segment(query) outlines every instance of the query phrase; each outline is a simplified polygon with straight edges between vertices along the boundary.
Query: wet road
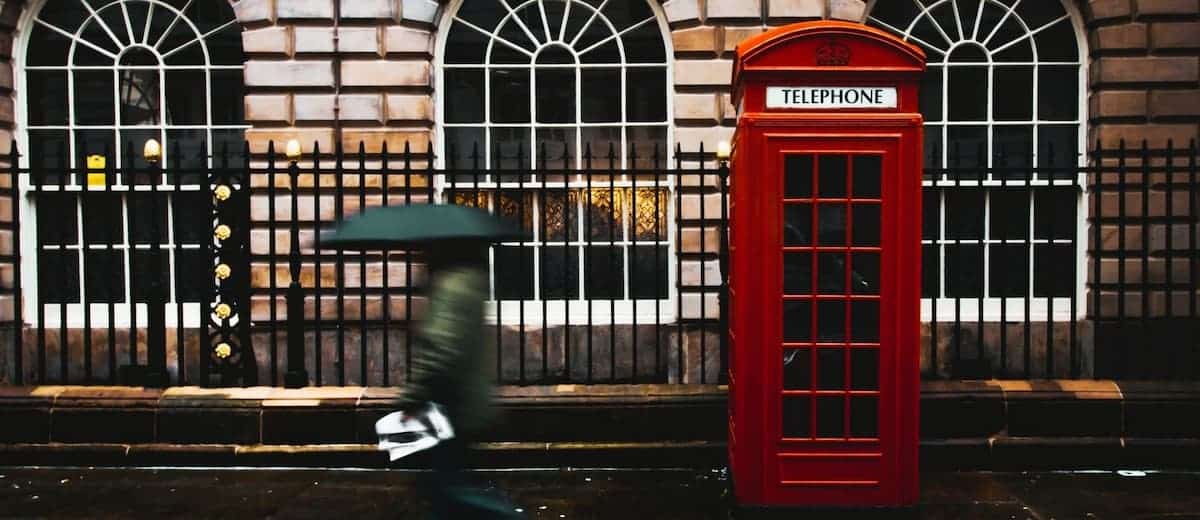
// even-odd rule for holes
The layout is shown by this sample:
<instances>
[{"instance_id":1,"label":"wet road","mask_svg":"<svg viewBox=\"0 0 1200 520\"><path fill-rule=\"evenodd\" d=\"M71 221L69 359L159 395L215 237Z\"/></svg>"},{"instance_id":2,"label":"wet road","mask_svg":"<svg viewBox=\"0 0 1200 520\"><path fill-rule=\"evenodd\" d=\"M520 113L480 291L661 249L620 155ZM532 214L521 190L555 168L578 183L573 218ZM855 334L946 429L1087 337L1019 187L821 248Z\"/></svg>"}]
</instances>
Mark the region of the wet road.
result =
<instances>
[{"instance_id":1,"label":"wet road","mask_svg":"<svg viewBox=\"0 0 1200 520\"><path fill-rule=\"evenodd\" d=\"M423 518L425 507L417 495L414 473L391 471L307 470L51 469L0 468L0 518L243 518L330 519ZM1200 473L1158 473L1121 475L1110 472L1089 473L935 473L922 476L922 505L916 511L871 513L792 512L767 518L882 518L1040 520L1058 519L1173 520L1200 520ZM501 489L532 519L728 519L729 514L721 496L725 483L716 472L555 470L477 473L481 482ZM739 513L736 518L752 518Z\"/></svg>"}]
</instances>

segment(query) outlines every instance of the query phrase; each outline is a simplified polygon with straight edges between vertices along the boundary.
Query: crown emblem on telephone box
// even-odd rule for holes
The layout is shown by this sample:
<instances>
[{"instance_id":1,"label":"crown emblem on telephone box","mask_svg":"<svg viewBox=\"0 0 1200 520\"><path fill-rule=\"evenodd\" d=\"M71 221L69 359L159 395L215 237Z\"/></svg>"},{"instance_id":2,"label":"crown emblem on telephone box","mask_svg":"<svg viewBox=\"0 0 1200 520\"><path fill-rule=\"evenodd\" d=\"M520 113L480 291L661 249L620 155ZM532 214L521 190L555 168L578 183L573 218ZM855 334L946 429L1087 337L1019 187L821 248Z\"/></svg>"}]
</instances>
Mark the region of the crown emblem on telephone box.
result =
<instances>
[{"instance_id":1,"label":"crown emblem on telephone box","mask_svg":"<svg viewBox=\"0 0 1200 520\"><path fill-rule=\"evenodd\" d=\"M830 40L828 43L819 47L816 52L816 61L818 65L844 66L849 64L851 51L849 47L840 43L835 40Z\"/></svg>"}]
</instances>

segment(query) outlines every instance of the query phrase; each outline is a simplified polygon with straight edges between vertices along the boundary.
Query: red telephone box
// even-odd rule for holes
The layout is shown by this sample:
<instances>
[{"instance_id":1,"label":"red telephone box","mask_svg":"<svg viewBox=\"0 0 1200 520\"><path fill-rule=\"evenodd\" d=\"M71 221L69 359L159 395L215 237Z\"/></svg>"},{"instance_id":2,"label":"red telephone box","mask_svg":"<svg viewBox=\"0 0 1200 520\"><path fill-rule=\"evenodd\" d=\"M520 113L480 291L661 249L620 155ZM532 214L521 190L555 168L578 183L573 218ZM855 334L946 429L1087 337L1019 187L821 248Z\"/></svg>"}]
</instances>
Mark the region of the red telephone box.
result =
<instances>
[{"instance_id":1,"label":"red telephone box","mask_svg":"<svg viewBox=\"0 0 1200 520\"><path fill-rule=\"evenodd\" d=\"M730 369L729 452L738 502L748 506L903 506L917 502L922 118L918 110L918 85L926 64L922 50L882 31L854 23L820 21L787 25L746 41L738 47L732 86L740 117L733 145L730 237Z\"/></svg>"}]
</instances>

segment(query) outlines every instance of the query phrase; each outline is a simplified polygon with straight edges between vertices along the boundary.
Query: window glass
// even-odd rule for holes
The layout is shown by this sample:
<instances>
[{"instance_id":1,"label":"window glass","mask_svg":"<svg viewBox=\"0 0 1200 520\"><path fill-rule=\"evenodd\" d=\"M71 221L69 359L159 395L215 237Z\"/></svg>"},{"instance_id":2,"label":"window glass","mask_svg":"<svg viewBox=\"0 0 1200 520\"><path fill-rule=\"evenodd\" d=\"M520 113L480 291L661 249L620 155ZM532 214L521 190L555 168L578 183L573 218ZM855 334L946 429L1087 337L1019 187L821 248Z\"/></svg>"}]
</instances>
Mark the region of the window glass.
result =
<instances>
[{"instance_id":1,"label":"window glass","mask_svg":"<svg viewBox=\"0 0 1200 520\"><path fill-rule=\"evenodd\" d=\"M480 167L471 177L440 178L436 187L447 201L447 190L468 181L484 193L527 191L524 207L530 240L493 249L493 261L506 267L493 270L496 299L662 299L668 295L669 277L661 275L671 268L668 215L673 203L667 192L670 182L663 172L670 164L667 59L662 29L649 0L533 0L516 4L502 0L469 0L450 16L442 69L443 96L441 106L446 165L461 168ZM639 171L636 175L607 175L605 170ZM492 204L488 209L500 213L505 209Z\"/></svg>"},{"instance_id":2,"label":"window glass","mask_svg":"<svg viewBox=\"0 0 1200 520\"><path fill-rule=\"evenodd\" d=\"M197 288L182 290L206 260L198 247L212 236L211 231L193 224L212 219L206 187L196 186L213 165L212 151L215 143L240 155L245 126L241 29L228 2L195 2L55 0L34 15L24 71L27 90L21 94L28 114L31 167L84 170L89 156L102 155L110 172L103 178L108 191L78 189L85 175L64 176L56 172L37 176L37 184L74 185L61 194L33 193L31 203L38 216L37 268L49 282L41 302L125 303L148 300L147 283L127 284L150 276L161 268L164 283L173 301L197 302L203 292ZM179 177L150 176L142 152L144 143L152 138L162 142L163 165L186 174ZM127 189L131 184L145 185L157 181L161 192ZM155 259L148 245L159 244L162 254ZM181 273L180 280L169 280L170 273Z\"/></svg>"}]
</instances>

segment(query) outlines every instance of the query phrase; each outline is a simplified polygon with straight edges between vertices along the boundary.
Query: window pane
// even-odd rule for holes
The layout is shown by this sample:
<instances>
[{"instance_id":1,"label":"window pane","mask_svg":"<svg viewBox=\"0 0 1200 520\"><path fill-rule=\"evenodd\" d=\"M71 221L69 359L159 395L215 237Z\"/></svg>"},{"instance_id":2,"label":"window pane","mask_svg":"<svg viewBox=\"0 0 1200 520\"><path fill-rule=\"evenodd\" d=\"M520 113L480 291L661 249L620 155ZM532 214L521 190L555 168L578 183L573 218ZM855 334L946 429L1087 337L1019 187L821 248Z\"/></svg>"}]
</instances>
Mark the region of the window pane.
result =
<instances>
[{"instance_id":1,"label":"window pane","mask_svg":"<svg viewBox=\"0 0 1200 520\"><path fill-rule=\"evenodd\" d=\"M1029 196L1025 188L1011 188L990 191L990 238L994 240L1019 240L1028 237L1029 231Z\"/></svg>"},{"instance_id":2,"label":"window pane","mask_svg":"<svg viewBox=\"0 0 1200 520\"><path fill-rule=\"evenodd\" d=\"M38 276L38 298L41 303L76 303L79 299L79 281L78 250L44 250L38 252L38 273L55 273L55 276Z\"/></svg>"},{"instance_id":3,"label":"window pane","mask_svg":"<svg viewBox=\"0 0 1200 520\"><path fill-rule=\"evenodd\" d=\"M636 122L666 122L666 68L632 68L627 70L626 98L627 102L627 121Z\"/></svg>"},{"instance_id":4,"label":"window pane","mask_svg":"<svg viewBox=\"0 0 1200 520\"><path fill-rule=\"evenodd\" d=\"M491 116L492 122L503 123L518 123L530 121L530 69L496 69L491 71Z\"/></svg>"},{"instance_id":5,"label":"window pane","mask_svg":"<svg viewBox=\"0 0 1200 520\"><path fill-rule=\"evenodd\" d=\"M880 228L881 224L880 209L880 205L876 204L855 204L853 207L854 214L853 215L854 222L853 229L853 244L857 246L865 246L876 247L880 245Z\"/></svg>"},{"instance_id":6,"label":"window pane","mask_svg":"<svg viewBox=\"0 0 1200 520\"><path fill-rule=\"evenodd\" d=\"M29 119L30 125L63 125L67 123L68 114L67 109L67 71L52 71L30 70L26 72Z\"/></svg>"},{"instance_id":7,"label":"window pane","mask_svg":"<svg viewBox=\"0 0 1200 520\"><path fill-rule=\"evenodd\" d=\"M167 124L185 125L196 124L204 125L207 121L207 101L206 78L205 72L201 70L167 70L166 74L167 94ZM224 92L217 88L226 88L230 85L214 83L213 94ZM240 107L243 103L223 103L213 107L232 104ZM236 91L230 94L240 94Z\"/></svg>"},{"instance_id":8,"label":"window pane","mask_svg":"<svg viewBox=\"0 0 1200 520\"><path fill-rule=\"evenodd\" d=\"M456 17L461 19L485 30L491 30L495 28L501 17L507 13L494 2L465 2L456 13Z\"/></svg>"},{"instance_id":9,"label":"window pane","mask_svg":"<svg viewBox=\"0 0 1200 520\"><path fill-rule=\"evenodd\" d=\"M494 267L493 278L495 285L495 295L497 300L518 300L533 299L533 265L532 248L523 246L495 246L494 251Z\"/></svg>"},{"instance_id":10,"label":"window pane","mask_svg":"<svg viewBox=\"0 0 1200 520\"><path fill-rule=\"evenodd\" d=\"M839 342L845 340L846 317L845 302L841 300L826 300L817 302L817 340L824 342Z\"/></svg>"},{"instance_id":11,"label":"window pane","mask_svg":"<svg viewBox=\"0 0 1200 520\"><path fill-rule=\"evenodd\" d=\"M622 129L618 127L585 127L580 130L584 145L582 167L589 170L617 169L621 168L621 154L623 150ZM610 161L610 149L614 160Z\"/></svg>"},{"instance_id":12,"label":"window pane","mask_svg":"<svg viewBox=\"0 0 1200 520\"><path fill-rule=\"evenodd\" d=\"M1078 203L1078 189L1074 187L1055 187L1051 188L1042 188L1035 192L1034 200L1035 208L1035 238L1040 239L1053 238L1057 240L1069 240L1075 235L1076 227L1076 207Z\"/></svg>"},{"instance_id":13,"label":"window pane","mask_svg":"<svg viewBox=\"0 0 1200 520\"><path fill-rule=\"evenodd\" d=\"M585 279L586 287L585 297L591 299L619 299L624 298L624 265L623 255L620 247L599 246L592 246L587 248Z\"/></svg>"},{"instance_id":14,"label":"window pane","mask_svg":"<svg viewBox=\"0 0 1200 520\"><path fill-rule=\"evenodd\" d=\"M783 397L782 402L782 436L786 438L806 438L811 436L810 397L804 396L800 397Z\"/></svg>"},{"instance_id":15,"label":"window pane","mask_svg":"<svg viewBox=\"0 0 1200 520\"><path fill-rule=\"evenodd\" d=\"M40 24L34 24L32 29L28 48L37 50L37 52L26 52L28 66L57 66L66 65L71 43L65 36ZM69 11L72 7L62 6L58 9L44 9L40 17L44 20L51 11ZM73 9L81 9L77 4Z\"/></svg>"},{"instance_id":16,"label":"window pane","mask_svg":"<svg viewBox=\"0 0 1200 520\"><path fill-rule=\"evenodd\" d=\"M848 179L847 170L847 157L843 155L820 155L818 165L818 188L819 197L826 198L842 198L846 196Z\"/></svg>"},{"instance_id":17,"label":"window pane","mask_svg":"<svg viewBox=\"0 0 1200 520\"><path fill-rule=\"evenodd\" d=\"M495 214L532 236L533 220L534 215L533 204L533 191L505 190L500 192L499 196L496 200Z\"/></svg>"},{"instance_id":18,"label":"window pane","mask_svg":"<svg viewBox=\"0 0 1200 520\"><path fill-rule=\"evenodd\" d=\"M74 96L75 123L83 125L105 125L114 123L114 101L113 72L109 71L79 70L74 72Z\"/></svg>"},{"instance_id":19,"label":"window pane","mask_svg":"<svg viewBox=\"0 0 1200 520\"><path fill-rule=\"evenodd\" d=\"M444 61L449 64L483 64L488 40L486 36L473 29L469 28L461 22L455 21L450 30L445 48ZM457 15L464 18L464 14L469 14L470 9L485 5L484 2L464 3Z\"/></svg>"},{"instance_id":20,"label":"window pane","mask_svg":"<svg viewBox=\"0 0 1200 520\"><path fill-rule=\"evenodd\" d=\"M872 348L856 348L851 350L851 390L874 390L879 388L879 350Z\"/></svg>"},{"instance_id":21,"label":"window pane","mask_svg":"<svg viewBox=\"0 0 1200 520\"><path fill-rule=\"evenodd\" d=\"M613 191L608 189L593 188L587 198L588 205L584 225L589 231L590 238L595 241L622 240L621 226L624 220L623 212L624 208L621 199L621 191Z\"/></svg>"},{"instance_id":22,"label":"window pane","mask_svg":"<svg viewBox=\"0 0 1200 520\"><path fill-rule=\"evenodd\" d=\"M1077 165L1079 160L1078 125L1056 125L1054 126L1039 126L1039 166L1046 168L1065 168L1069 170L1060 172L1048 171L1039 173L1040 177L1045 178L1052 175L1056 178L1071 178L1075 175L1073 167Z\"/></svg>"},{"instance_id":23,"label":"window pane","mask_svg":"<svg viewBox=\"0 0 1200 520\"><path fill-rule=\"evenodd\" d=\"M995 120L1012 121L1027 121L1033 119L1033 103L1030 95L1033 91L1033 67L998 67L994 69L993 104L993 116Z\"/></svg>"},{"instance_id":24,"label":"window pane","mask_svg":"<svg viewBox=\"0 0 1200 520\"><path fill-rule=\"evenodd\" d=\"M103 244L120 244L124 242L124 228L123 197L121 193L90 192L84 192L82 204L84 233L90 245ZM73 220L75 213L73 206L68 214Z\"/></svg>"},{"instance_id":25,"label":"window pane","mask_svg":"<svg viewBox=\"0 0 1200 520\"><path fill-rule=\"evenodd\" d=\"M840 390L844 388L845 380L844 350L840 348L822 348L817 350L817 376L818 382L817 389L822 390Z\"/></svg>"},{"instance_id":26,"label":"window pane","mask_svg":"<svg viewBox=\"0 0 1200 520\"><path fill-rule=\"evenodd\" d=\"M817 404L817 420L816 437L821 438L842 437L844 434L844 421L845 417L844 402L844 397L839 396L829 397L821 396L816 398Z\"/></svg>"},{"instance_id":27,"label":"window pane","mask_svg":"<svg viewBox=\"0 0 1200 520\"><path fill-rule=\"evenodd\" d=\"M1028 258L1029 248L1026 244L1008 245L992 244L989 248L989 259L991 267L989 275L990 297L1021 297L1028 294Z\"/></svg>"},{"instance_id":28,"label":"window pane","mask_svg":"<svg viewBox=\"0 0 1200 520\"><path fill-rule=\"evenodd\" d=\"M1043 61L1062 61L1067 62L1079 60L1079 56L1075 34L1070 19L1063 19L1048 28L1039 32L1035 35L1039 59Z\"/></svg>"},{"instance_id":29,"label":"window pane","mask_svg":"<svg viewBox=\"0 0 1200 520\"><path fill-rule=\"evenodd\" d=\"M29 130L30 148L28 162L29 166L36 171L31 182L42 184L56 183L58 177L57 173L70 165L69 159L67 130Z\"/></svg>"},{"instance_id":30,"label":"window pane","mask_svg":"<svg viewBox=\"0 0 1200 520\"><path fill-rule=\"evenodd\" d=\"M1032 159L1029 152L1033 149L1033 126L1017 125L1015 126L998 126L994 128L993 153L993 166L1000 168L1023 168L1032 166ZM1016 179L1022 179L1028 177L1024 171L999 171L995 177L1006 177Z\"/></svg>"},{"instance_id":31,"label":"window pane","mask_svg":"<svg viewBox=\"0 0 1200 520\"><path fill-rule=\"evenodd\" d=\"M784 208L783 238L785 246L802 246L811 244L812 222L812 208L810 204L787 204Z\"/></svg>"},{"instance_id":32,"label":"window pane","mask_svg":"<svg viewBox=\"0 0 1200 520\"><path fill-rule=\"evenodd\" d=\"M943 68L939 66L933 66L931 65L922 77L922 82L920 86L919 100L920 110L927 121L942 121L942 112L943 96L942 92L943 82Z\"/></svg>"},{"instance_id":33,"label":"window pane","mask_svg":"<svg viewBox=\"0 0 1200 520\"><path fill-rule=\"evenodd\" d=\"M665 49L661 32L654 19L638 28L627 33L623 36L626 61L636 63L662 63L666 61ZM639 2L644 6L644 2ZM649 17L654 16L649 13Z\"/></svg>"},{"instance_id":34,"label":"window pane","mask_svg":"<svg viewBox=\"0 0 1200 520\"><path fill-rule=\"evenodd\" d=\"M577 127L560 128L554 127L552 128L540 128L536 130L536 166L540 169L574 169L576 162L576 139Z\"/></svg>"},{"instance_id":35,"label":"window pane","mask_svg":"<svg viewBox=\"0 0 1200 520\"><path fill-rule=\"evenodd\" d=\"M810 253L783 253L783 290L785 294L794 295L805 295L812 294L812 257Z\"/></svg>"},{"instance_id":36,"label":"window pane","mask_svg":"<svg viewBox=\"0 0 1200 520\"><path fill-rule=\"evenodd\" d=\"M448 127L444 129L446 140L446 164L448 168L483 168L486 163L487 146L484 141L484 129L476 127Z\"/></svg>"},{"instance_id":37,"label":"window pane","mask_svg":"<svg viewBox=\"0 0 1200 520\"><path fill-rule=\"evenodd\" d=\"M92 303L125 303L125 279L124 250L89 250L85 256L85 287L87 302Z\"/></svg>"},{"instance_id":38,"label":"window pane","mask_svg":"<svg viewBox=\"0 0 1200 520\"><path fill-rule=\"evenodd\" d=\"M922 240L934 240L940 238L941 220L940 216L941 206L941 195L943 191L941 188L927 187L923 189L923 198L922 209L923 213L922 222L923 229L922 234Z\"/></svg>"},{"instance_id":39,"label":"window pane","mask_svg":"<svg viewBox=\"0 0 1200 520\"><path fill-rule=\"evenodd\" d=\"M634 211L633 219L636 223L635 239L639 241L667 241L668 224L666 220L666 214L670 204L667 190L655 188L643 188L639 187L636 192L636 199L630 203Z\"/></svg>"},{"instance_id":40,"label":"window pane","mask_svg":"<svg viewBox=\"0 0 1200 520\"><path fill-rule=\"evenodd\" d=\"M936 245L925 245L922 249L922 298L940 297L941 278L942 274L939 269L940 263L940 248Z\"/></svg>"},{"instance_id":41,"label":"window pane","mask_svg":"<svg viewBox=\"0 0 1200 520\"><path fill-rule=\"evenodd\" d=\"M478 68L445 68L445 122L484 122L484 72Z\"/></svg>"},{"instance_id":42,"label":"window pane","mask_svg":"<svg viewBox=\"0 0 1200 520\"><path fill-rule=\"evenodd\" d=\"M636 126L627 128L629 145L626 151L628 159L628 166L635 169L659 169L665 167L669 160L668 155L667 130L666 126ZM658 158L656 164L654 154L654 150L658 150ZM636 151L636 157L632 154Z\"/></svg>"},{"instance_id":43,"label":"window pane","mask_svg":"<svg viewBox=\"0 0 1200 520\"><path fill-rule=\"evenodd\" d=\"M120 123L124 125L155 125L160 123L160 107L161 99L159 74L156 70L124 69L119 72L120 82L118 95L120 104ZM203 92L203 83L202 78L199 89Z\"/></svg>"},{"instance_id":44,"label":"window pane","mask_svg":"<svg viewBox=\"0 0 1200 520\"><path fill-rule=\"evenodd\" d=\"M212 107L212 118L213 124L244 124L244 88L242 78L244 73L240 70L214 70L210 72L213 84L212 89L213 100ZM169 98L176 95L173 89L167 92Z\"/></svg>"},{"instance_id":45,"label":"window pane","mask_svg":"<svg viewBox=\"0 0 1200 520\"><path fill-rule=\"evenodd\" d=\"M530 137L528 128L495 127L490 129L492 142L490 148L492 169L529 169L531 164Z\"/></svg>"},{"instance_id":46,"label":"window pane","mask_svg":"<svg viewBox=\"0 0 1200 520\"><path fill-rule=\"evenodd\" d=\"M175 288L176 301L189 302L198 302L204 299L212 288L211 278L195 274L209 272L213 269L212 262L209 258L207 252L202 249L177 249L175 253L176 275Z\"/></svg>"},{"instance_id":47,"label":"window pane","mask_svg":"<svg viewBox=\"0 0 1200 520\"><path fill-rule=\"evenodd\" d=\"M880 305L878 300L857 300L851 302L851 340L857 342L879 342L880 316Z\"/></svg>"},{"instance_id":48,"label":"window pane","mask_svg":"<svg viewBox=\"0 0 1200 520\"><path fill-rule=\"evenodd\" d=\"M847 244L846 227L846 208L844 204L818 204L818 245L843 245Z\"/></svg>"},{"instance_id":49,"label":"window pane","mask_svg":"<svg viewBox=\"0 0 1200 520\"><path fill-rule=\"evenodd\" d=\"M39 245L62 245L78 243L77 208L77 200L74 194L55 192L43 192L36 195L35 202L37 210L38 220L37 240Z\"/></svg>"},{"instance_id":50,"label":"window pane","mask_svg":"<svg viewBox=\"0 0 1200 520\"><path fill-rule=\"evenodd\" d=\"M75 164L79 167L86 165L86 159L88 155L105 155L111 163L115 166L116 149L114 132L110 130L75 130Z\"/></svg>"},{"instance_id":51,"label":"window pane","mask_svg":"<svg viewBox=\"0 0 1200 520\"><path fill-rule=\"evenodd\" d=\"M572 247L545 247L540 251L543 256L539 259L541 263L540 279L542 284L541 291L542 299L574 299L578 297L579 287L578 283L579 269L578 248Z\"/></svg>"},{"instance_id":52,"label":"window pane","mask_svg":"<svg viewBox=\"0 0 1200 520\"><path fill-rule=\"evenodd\" d=\"M206 42L208 49L210 63L217 65L243 65L246 61L242 46L241 25L234 23L207 37ZM194 2L194 5L206 4L215 6L220 3ZM233 20L232 17L222 20L222 23Z\"/></svg>"},{"instance_id":53,"label":"window pane","mask_svg":"<svg viewBox=\"0 0 1200 520\"><path fill-rule=\"evenodd\" d=\"M174 229L174 240L176 244L203 244L209 241L212 234L212 198L207 191L185 191L171 194ZM230 225L237 226L237 222Z\"/></svg>"},{"instance_id":54,"label":"window pane","mask_svg":"<svg viewBox=\"0 0 1200 520\"><path fill-rule=\"evenodd\" d=\"M983 218L985 205L984 191L978 188L956 188L945 191L946 208L946 227L945 231L947 239L983 239Z\"/></svg>"},{"instance_id":55,"label":"window pane","mask_svg":"<svg viewBox=\"0 0 1200 520\"><path fill-rule=\"evenodd\" d=\"M851 279L852 285L851 292L855 294L861 294L876 295L880 293L880 266L879 253L854 253L852 257L852 268Z\"/></svg>"},{"instance_id":56,"label":"window pane","mask_svg":"<svg viewBox=\"0 0 1200 520\"><path fill-rule=\"evenodd\" d=\"M786 155L784 159L784 198L808 198L812 196L813 188L813 155Z\"/></svg>"},{"instance_id":57,"label":"window pane","mask_svg":"<svg viewBox=\"0 0 1200 520\"><path fill-rule=\"evenodd\" d=\"M965 297L969 298L978 297L982 294L983 251L980 245L945 245L946 296L950 297Z\"/></svg>"},{"instance_id":58,"label":"window pane","mask_svg":"<svg viewBox=\"0 0 1200 520\"><path fill-rule=\"evenodd\" d=\"M817 254L818 281L817 286L819 294L830 295L840 295L846 293L845 280L847 268L844 253L822 253Z\"/></svg>"},{"instance_id":59,"label":"window pane","mask_svg":"<svg viewBox=\"0 0 1200 520\"><path fill-rule=\"evenodd\" d=\"M812 301L784 301L782 306L783 340L787 342L802 342L811 341L812 337L811 327L812 319Z\"/></svg>"},{"instance_id":60,"label":"window pane","mask_svg":"<svg viewBox=\"0 0 1200 520\"><path fill-rule=\"evenodd\" d=\"M853 161L853 197L858 198L879 198L881 193L881 181L882 157L878 155L855 155Z\"/></svg>"},{"instance_id":61,"label":"window pane","mask_svg":"<svg viewBox=\"0 0 1200 520\"><path fill-rule=\"evenodd\" d=\"M1043 120L1074 120L1078 118L1079 108L1079 92L1077 86L1079 82L1079 72L1077 66L1042 66L1038 68L1039 80L1038 96L1039 118Z\"/></svg>"},{"instance_id":62,"label":"window pane","mask_svg":"<svg viewBox=\"0 0 1200 520\"><path fill-rule=\"evenodd\" d=\"M553 241L576 240L578 236L578 193L575 189L566 194L561 190L548 189L542 200L544 207L542 215L544 221L543 228L545 235L545 240Z\"/></svg>"},{"instance_id":63,"label":"window pane","mask_svg":"<svg viewBox=\"0 0 1200 520\"><path fill-rule=\"evenodd\" d=\"M850 436L858 438L873 438L878 437L878 397L868 396L855 396L850 398L850 405L851 415L850 419L851 427Z\"/></svg>"},{"instance_id":64,"label":"window pane","mask_svg":"<svg viewBox=\"0 0 1200 520\"><path fill-rule=\"evenodd\" d=\"M622 75L620 69L583 69L581 73L581 110L583 122L621 122L621 108L620 104Z\"/></svg>"},{"instance_id":65,"label":"window pane","mask_svg":"<svg viewBox=\"0 0 1200 520\"><path fill-rule=\"evenodd\" d=\"M950 68L949 85L949 118L954 121L981 121L987 119L988 80L987 67L975 66L956 66Z\"/></svg>"},{"instance_id":66,"label":"window pane","mask_svg":"<svg viewBox=\"0 0 1200 520\"><path fill-rule=\"evenodd\" d=\"M947 131L948 135L947 151L948 155L948 168L965 168L986 167L988 154L988 134L987 127L981 126L950 126ZM979 172L951 172L950 180L975 178L979 177Z\"/></svg>"},{"instance_id":67,"label":"window pane","mask_svg":"<svg viewBox=\"0 0 1200 520\"><path fill-rule=\"evenodd\" d=\"M631 289L631 297L635 299L659 299L666 298L668 293L667 276L670 260L668 256L668 250L666 246L640 246L630 247L629 252L631 267L629 285Z\"/></svg>"},{"instance_id":68,"label":"window pane","mask_svg":"<svg viewBox=\"0 0 1200 520\"><path fill-rule=\"evenodd\" d=\"M788 390L810 390L812 385L811 362L811 351L807 349L789 349L784 351L782 358L783 370L783 389Z\"/></svg>"},{"instance_id":69,"label":"window pane","mask_svg":"<svg viewBox=\"0 0 1200 520\"><path fill-rule=\"evenodd\" d=\"M138 192L129 197L128 213L129 217L129 229L132 242L136 244L149 244L156 241L160 244L167 243L168 238L167 212L168 208L165 194L153 195L148 192ZM154 226L158 226L156 235Z\"/></svg>"},{"instance_id":70,"label":"window pane","mask_svg":"<svg viewBox=\"0 0 1200 520\"><path fill-rule=\"evenodd\" d=\"M166 301L170 295L170 287L167 282L170 276L168 251L163 248L158 256L158 262L155 262L155 254L148 250L140 250L133 252L131 266L131 277L135 278L136 282L131 289L135 302L150 302L153 295L151 284L156 278L159 283L159 287L162 291L161 296Z\"/></svg>"},{"instance_id":71,"label":"window pane","mask_svg":"<svg viewBox=\"0 0 1200 520\"><path fill-rule=\"evenodd\" d=\"M167 163L170 167L184 169L185 173L196 174L206 172L208 168L207 156L208 152L207 131L200 129L191 129L187 130L167 130ZM136 160L141 161L141 153L136 153ZM139 144L134 150L140 151L141 147Z\"/></svg>"},{"instance_id":72,"label":"window pane","mask_svg":"<svg viewBox=\"0 0 1200 520\"><path fill-rule=\"evenodd\" d=\"M576 122L575 89L575 71L571 69L540 69L536 71L537 90L536 101L537 121L543 123L567 123Z\"/></svg>"},{"instance_id":73,"label":"window pane","mask_svg":"<svg viewBox=\"0 0 1200 520\"><path fill-rule=\"evenodd\" d=\"M1075 284L1071 274L1071 267L1077 264L1072 245L1067 244L1039 244L1034 247L1034 297L1068 297L1072 295L1072 291Z\"/></svg>"}]
</instances>

